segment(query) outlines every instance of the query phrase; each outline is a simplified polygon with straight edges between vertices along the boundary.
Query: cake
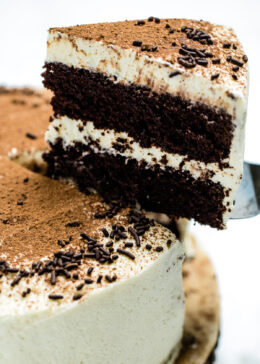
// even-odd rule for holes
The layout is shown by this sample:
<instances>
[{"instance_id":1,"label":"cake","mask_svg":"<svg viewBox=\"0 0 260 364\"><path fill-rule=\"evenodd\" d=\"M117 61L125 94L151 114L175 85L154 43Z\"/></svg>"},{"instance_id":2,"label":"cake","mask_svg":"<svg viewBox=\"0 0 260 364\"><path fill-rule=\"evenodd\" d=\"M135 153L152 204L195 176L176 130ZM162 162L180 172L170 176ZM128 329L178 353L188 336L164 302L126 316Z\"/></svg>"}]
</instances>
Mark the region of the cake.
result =
<instances>
[{"instance_id":1,"label":"cake","mask_svg":"<svg viewBox=\"0 0 260 364\"><path fill-rule=\"evenodd\" d=\"M207 257L191 238L196 258L185 260L182 268L184 254L183 243L177 240L174 233L138 212L112 203L108 205L96 195L84 195L72 186L54 181L20 166L4 157L0 157L0 190L1 206L0 229L1 242L0 250L0 361L6 364L17 362L22 364L51 363L105 363L109 364L141 362L146 363L189 364L193 363L205 364L213 357L219 331L219 296L215 273Z\"/></svg>"},{"instance_id":2,"label":"cake","mask_svg":"<svg viewBox=\"0 0 260 364\"><path fill-rule=\"evenodd\" d=\"M184 257L183 245L172 232L136 211L113 204L107 205L96 195L85 195L73 187L34 173L1 156L0 161L0 192L1 204L0 227L0 361L6 364L21 363L112 363L160 363L169 358L173 361L179 353L183 334L184 312L184 299L182 283L182 264Z\"/></svg>"},{"instance_id":3,"label":"cake","mask_svg":"<svg viewBox=\"0 0 260 364\"><path fill-rule=\"evenodd\" d=\"M220 229L224 228L232 210L236 192L242 177L245 120L247 107L248 71L247 58L239 41L232 29L204 21L181 19L160 19L151 17L146 20L129 21L75 26L62 28L51 28L49 32L43 85L54 92L52 102L54 117L46 133L46 139L51 149L45 156L48 166L48 175L57 178L72 178L82 190L96 189L107 201L113 199L121 199L133 205L137 203L144 209L177 217L193 218L199 222Z\"/></svg>"},{"instance_id":4,"label":"cake","mask_svg":"<svg viewBox=\"0 0 260 364\"><path fill-rule=\"evenodd\" d=\"M51 92L44 90L37 90L29 88L12 88L0 87L0 155L4 156L8 156L14 161L31 169L38 170L43 170L45 164L42 158L42 153L47 151L48 147L44 140L44 133L48 126L51 113L50 98L51 100Z\"/></svg>"}]
</instances>

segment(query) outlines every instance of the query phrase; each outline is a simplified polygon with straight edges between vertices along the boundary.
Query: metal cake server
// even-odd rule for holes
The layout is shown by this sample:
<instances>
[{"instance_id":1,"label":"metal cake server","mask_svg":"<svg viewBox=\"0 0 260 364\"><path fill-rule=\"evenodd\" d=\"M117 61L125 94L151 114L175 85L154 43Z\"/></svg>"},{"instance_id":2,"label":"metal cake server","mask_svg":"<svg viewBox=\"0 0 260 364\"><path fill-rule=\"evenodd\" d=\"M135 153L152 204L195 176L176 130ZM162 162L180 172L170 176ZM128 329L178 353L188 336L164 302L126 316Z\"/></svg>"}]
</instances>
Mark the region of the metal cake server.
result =
<instances>
[{"instance_id":1,"label":"metal cake server","mask_svg":"<svg viewBox=\"0 0 260 364\"><path fill-rule=\"evenodd\" d=\"M244 169L242 181L240 185L236 196L235 205L233 210L231 214L231 219L243 219L255 216L260 213L260 165L244 162Z\"/></svg>"}]
</instances>

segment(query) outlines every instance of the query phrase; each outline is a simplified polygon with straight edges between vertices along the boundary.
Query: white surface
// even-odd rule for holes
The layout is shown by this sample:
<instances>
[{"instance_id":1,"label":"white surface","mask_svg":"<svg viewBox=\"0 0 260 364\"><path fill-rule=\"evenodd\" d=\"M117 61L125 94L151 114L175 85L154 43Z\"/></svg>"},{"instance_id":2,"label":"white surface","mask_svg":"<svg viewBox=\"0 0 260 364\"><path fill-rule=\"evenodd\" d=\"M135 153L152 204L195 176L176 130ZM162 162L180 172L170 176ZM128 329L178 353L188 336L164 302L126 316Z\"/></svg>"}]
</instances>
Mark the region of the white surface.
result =
<instances>
[{"instance_id":1,"label":"white surface","mask_svg":"<svg viewBox=\"0 0 260 364\"><path fill-rule=\"evenodd\" d=\"M249 58L250 76L249 104L245 155L247 160L260 163L259 135L260 137L259 100L260 70L259 64L260 54L259 42L260 26L259 18L260 10L260 0L223 0L213 1L203 0L169 1L139 0L123 1L105 0L96 2L84 0L35 1L31 0L0 0L0 40L1 44L0 73L0 83L11 85L26 85L40 86L40 77L41 69L45 56L47 29L51 26L67 26L76 24L131 19L146 18L151 15L162 17L182 17L208 20L230 26L234 28L243 44ZM221 288L223 325L217 364L260 364L260 358L260 237L260 215L258 217L242 221L229 221L227 231L220 232L196 225L193 229L215 264Z\"/></svg>"}]
</instances>

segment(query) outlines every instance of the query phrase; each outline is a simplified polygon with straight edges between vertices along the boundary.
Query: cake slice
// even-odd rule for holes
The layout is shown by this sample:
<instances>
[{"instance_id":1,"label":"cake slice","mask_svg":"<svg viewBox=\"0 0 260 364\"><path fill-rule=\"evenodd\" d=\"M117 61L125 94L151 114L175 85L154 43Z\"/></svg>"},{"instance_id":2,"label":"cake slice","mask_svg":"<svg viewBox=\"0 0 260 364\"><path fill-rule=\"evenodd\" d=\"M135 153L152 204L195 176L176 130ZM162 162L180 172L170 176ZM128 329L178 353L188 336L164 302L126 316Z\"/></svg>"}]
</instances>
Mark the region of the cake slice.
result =
<instances>
[{"instance_id":1,"label":"cake slice","mask_svg":"<svg viewBox=\"0 0 260 364\"><path fill-rule=\"evenodd\" d=\"M49 119L52 113L50 104L51 92L46 90L37 90L29 88L10 88L0 87L0 155L4 156L8 156L14 161L33 170L43 170L45 163L42 158L42 154L48 149L48 145L44 140L44 134L49 123Z\"/></svg>"},{"instance_id":2,"label":"cake slice","mask_svg":"<svg viewBox=\"0 0 260 364\"><path fill-rule=\"evenodd\" d=\"M202 21L182 19L160 19L151 17L145 20L85 25L63 28L53 28L49 30L44 77L44 85L55 93L52 102L54 118L47 131L46 138L52 149L46 156L49 175L56 177L69 177L74 179L82 190L94 188L108 200L118 198L133 203L139 202L144 209L180 217L193 218L197 221L220 229L224 228L233 206L235 194L242 177L245 121L246 117L248 73L247 58L240 43L232 29Z\"/></svg>"},{"instance_id":3,"label":"cake slice","mask_svg":"<svg viewBox=\"0 0 260 364\"><path fill-rule=\"evenodd\" d=\"M182 264L184 256L183 245L172 232L137 212L112 204L108 206L96 195L85 195L72 187L34 173L0 156L0 195L1 203L0 226L0 361L6 364L69 363L82 364L153 363L158 364L170 357L174 360L179 353L183 334L184 312L184 299L182 283Z\"/></svg>"}]
</instances>

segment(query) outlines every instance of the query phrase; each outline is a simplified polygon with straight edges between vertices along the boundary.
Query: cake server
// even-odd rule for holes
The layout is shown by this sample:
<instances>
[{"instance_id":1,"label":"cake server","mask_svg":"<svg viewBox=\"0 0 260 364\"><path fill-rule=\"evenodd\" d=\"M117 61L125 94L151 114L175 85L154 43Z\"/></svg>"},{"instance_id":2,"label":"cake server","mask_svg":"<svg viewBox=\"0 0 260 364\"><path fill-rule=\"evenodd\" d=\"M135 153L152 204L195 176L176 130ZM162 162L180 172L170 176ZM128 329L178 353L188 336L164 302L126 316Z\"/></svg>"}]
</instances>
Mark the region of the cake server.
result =
<instances>
[{"instance_id":1,"label":"cake server","mask_svg":"<svg viewBox=\"0 0 260 364\"><path fill-rule=\"evenodd\" d=\"M242 181L239 187L236 197L235 201L235 205L231 215L231 219L243 219L255 216L260 213L260 165L244 162L244 169Z\"/></svg>"}]
</instances>

